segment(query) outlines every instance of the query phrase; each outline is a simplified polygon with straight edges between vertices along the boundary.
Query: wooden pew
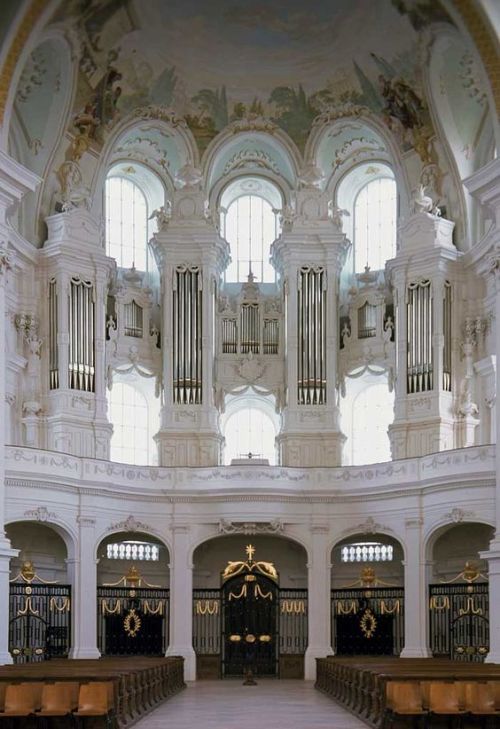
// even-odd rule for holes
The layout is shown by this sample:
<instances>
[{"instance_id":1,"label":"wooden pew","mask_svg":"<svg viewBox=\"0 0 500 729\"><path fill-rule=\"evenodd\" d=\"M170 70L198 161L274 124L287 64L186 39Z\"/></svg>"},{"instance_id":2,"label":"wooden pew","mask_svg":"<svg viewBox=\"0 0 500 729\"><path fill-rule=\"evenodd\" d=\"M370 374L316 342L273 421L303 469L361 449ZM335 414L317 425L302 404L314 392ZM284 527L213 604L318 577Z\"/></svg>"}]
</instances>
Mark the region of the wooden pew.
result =
<instances>
[{"instance_id":1,"label":"wooden pew","mask_svg":"<svg viewBox=\"0 0 500 729\"><path fill-rule=\"evenodd\" d=\"M316 687L333 698L354 714L378 729L387 726L391 712L389 698L391 682L419 684L429 728L433 725L433 715L429 711L429 702L430 686L432 682L448 682L462 686L470 682L489 683L490 688L496 697L495 701L500 701L500 665L488 664L454 662L446 659L423 659L372 657L331 657L317 659L317 676Z\"/></svg>"},{"instance_id":2,"label":"wooden pew","mask_svg":"<svg viewBox=\"0 0 500 729\"><path fill-rule=\"evenodd\" d=\"M4 666L0 666L0 697L4 695L6 686L13 683L36 682L51 683L62 681L85 683L94 681L101 682L109 682L112 686L112 707L116 726L121 729L129 726L150 711L156 706L185 687L183 672L183 658L174 656L166 658L150 658L144 657L122 658L104 658L96 660L78 660L58 659L41 663Z\"/></svg>"}]
</instances>

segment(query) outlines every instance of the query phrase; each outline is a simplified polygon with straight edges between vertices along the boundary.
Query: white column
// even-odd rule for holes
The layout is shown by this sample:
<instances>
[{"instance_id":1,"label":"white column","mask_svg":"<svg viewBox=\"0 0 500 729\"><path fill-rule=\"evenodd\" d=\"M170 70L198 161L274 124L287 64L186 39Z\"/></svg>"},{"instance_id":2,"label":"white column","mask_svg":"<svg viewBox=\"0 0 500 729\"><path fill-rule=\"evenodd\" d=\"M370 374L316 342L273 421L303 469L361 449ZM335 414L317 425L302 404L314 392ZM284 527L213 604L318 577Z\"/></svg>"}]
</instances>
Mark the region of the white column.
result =
<instances>
[{"instance_id":1,"label":"white column","mask_svg":"<svg viewBox=\"0 0 500 729\"><path fill-rule=\"evenodd\" d=\"M8 649L9 605L9 582L10 558L18 554L18 550L13 550L4 532L5 518L5 450L7 413L5 405L6 340L5 335L5 293L7 273L12 261L12 254L9 249L10 237L12 229L7 215L12 213L14 206L20 202L24 194L30 190L35 190L40 181L39 177L25 168L0 149L0 664L12 663L12 658Z\"/></svg>"},{"instance_id":2,"label":"white column","mask_svg":"<svg viewBox=\"0 0 500 729\"><path fill-rule=\"evenodd\" d=\"M470 192L494 217L494 222L481 243L483 249L489 253L484 256L485 266L479 273L484 276L495 303L495 319L496 377L496 477L495 504L495 535L489 546L489 551L480 554L481 558L488 561L489 585L489 606L490 649L485 661L489 662L500 663L500 612L498 608L500 597L500 445L499 441L500 429L500 374L499 370L500 358L500 158L496 158L464 181Z\"/></svg>"},{"instance_id":3,"label":"white column","mask_svg":"<svg viewBox=\"0 0 500 729\"><path fill-rule=\"evenodd\" d=\"M172 551L170 557L170 631L169 644L166 655L182 656L185 660L184 667L184 679L188 681L196 680L196 658L192 642L192 617L193 565L190 560L189 549L189 526L180 525L172 527Z\"/></svg>"},{"instance_id":4,"label":"white column","mask_svg":"<svg viewBox=\"0 0 500 729\"><path fill-rule=\"evenodd\" d=\"M404 627L404 647L401 653L401 657L429 657L430 653L428 647L428 609L426 575L427 567L423 552L422 528L423 522L421 518L409 519L405 522L406 530L406 558L404 562L405 614Z\"/></svg>"},{"instance_id":5,"label":"white column","mask_svg":"<svg viewBox=\"0 0 500 729\"><path fill-rule=\"evenodd\" d=\"M68 572L72 586L72 643L70 653L70 658L77 659L93 659L101 657L97 645L97 564L95 550L95 520L89 517L79 516L78 520L79 528L79 539L76 552L77 556L73 559L68 560Z\"/></svg>"},{"instance_id":6,"label":"white column","mask_svg":"<svg viewBox=\"0 0 500 729\"><path fill-rule=\"evenodd\" d=\"M496 482L495 513L496 529L494 538L490 543L489 551L479 555L488 562L489 589L489 618L490 648L485 661L491 663L500 663L500 612L497 608L500 598L500 445L499 441L500 427L500 370L499 366L500 360L500 255L492 259L492 271L495 281L495 318L496 368L496 403L495 407L496 427Z\"/></svg>"},{"instance_id":7,"label":"white column","mask_svg":"<svg viewBox=\"0 0 500 729\"><path fill-rule=\"evenodd\" d=\"M12 663L12 658L8 649L9 609L9 586L10 558L18 554L18 550L12 550L9 542L4 532L5 516L5 453L4 449L5 439L5 351L5 293L6 277L9 266L9 255L4 249L0 249L0 617L0 664Z\"/></svg>"},{"instance_id":8,"label":"white column","mask_svg":"<svg viewBox=\"0 0 500 729\"><path fill-rule=\"evenodd\" d=\"M329 547L329 528L325 525L313 525L311 529L312 537L310 551L308 557L308 645L305 656L305 669L304 676L306 680L314 680L316 676L316 658L325 656L333 653L331 645L331 559Z\"/></svg>"}]
</instances>

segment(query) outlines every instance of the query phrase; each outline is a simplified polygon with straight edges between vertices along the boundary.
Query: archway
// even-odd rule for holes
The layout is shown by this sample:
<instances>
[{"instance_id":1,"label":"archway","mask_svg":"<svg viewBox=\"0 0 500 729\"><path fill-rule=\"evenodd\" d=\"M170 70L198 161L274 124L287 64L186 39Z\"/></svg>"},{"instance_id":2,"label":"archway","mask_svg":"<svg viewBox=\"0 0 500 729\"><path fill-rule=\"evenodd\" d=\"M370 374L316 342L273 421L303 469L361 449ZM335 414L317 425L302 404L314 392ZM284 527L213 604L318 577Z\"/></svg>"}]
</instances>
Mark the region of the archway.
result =
<instances>
[{"instance_id":1,"label":"archway","mask_svg":"<svg viewBox=\"0 0 500 729\"><path fill-rule=\"evenodd\" d=\"M71 587L68 583L67 565L68 549L62 536L51 526L37 522L23 521L6 525L6 534L13 548L19 550L19 554L11 559L11 571L9 595L9 649L15 663L39 662L57 657L68 657L71 644Z\"/></svg>"},{"instance_id":2,"label":"archway","mask_svg":"<svg viewBox=\"0 0 500 729\"><path fill-rule=\"evenodd\" d=\"M124 532L110 534L100 542L97 551L98 562L97 577L98 624L97 629L98 647L102 655L165 655L168 646L169 632L169 553L165 544L155 536L139 532Z\"/></svg>"},{"instance_id":3,"label":"archway","mask_svg":"<svg viewBox=\"0 0 500 729\"><path fill-rule=\"evenodd\" d=\"M194 572L193 587L193 645L197 658L197 678L215 678L242 675L249 669L261 675L276 676L283 678L303 678L304 656L307 646L308 621L307 598L307 556L304 548L291 539L268 535L247 535L241 533L212 539L198 546L193 555Z\"/></svg>"},{"instance_id":4,"label":"archway","mask_svg":"<svg viewBox=\"0 0 500 729\"><path fill-rule=\"evenodd\" d=\"M402 545L394 538L385 534L368 533L350 535L337 543L332 550L332 596L331 607L332 643L335 653L341 655L399 655L404 645L404 572L403 563L404 555Z\"/></svg>"},{"instance_id":5,"label":"archway","mask_svg":"<svg viewBox=\"0 0 500 729\"><path fill-rule=\"evenodd\" d=\"M487 551L494 534L493 527L480 523L462 523L447 525L434 532L428 543L428 552L430 560L429 593L430 648L433 656L450 658L454 660L479 662L484 660L489 650L489 592L486 561L480 558L480 552Z\"/></svg>"}]
</instances>

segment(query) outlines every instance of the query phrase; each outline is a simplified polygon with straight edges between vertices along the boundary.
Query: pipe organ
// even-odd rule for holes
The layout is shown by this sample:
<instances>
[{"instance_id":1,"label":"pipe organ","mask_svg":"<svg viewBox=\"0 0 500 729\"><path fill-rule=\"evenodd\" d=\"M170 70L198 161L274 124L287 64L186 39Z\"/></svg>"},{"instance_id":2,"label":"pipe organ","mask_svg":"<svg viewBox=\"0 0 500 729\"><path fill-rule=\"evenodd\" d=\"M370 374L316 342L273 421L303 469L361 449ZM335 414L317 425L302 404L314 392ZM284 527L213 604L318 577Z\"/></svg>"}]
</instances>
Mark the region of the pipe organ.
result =
<instances>
[{"instance_id":1,"label":"pipe organ","mask_svg":"<svg viewBox=\"0 0 500 729\"><path fill-rule=\"evenodd\" d=\"M409 284L407 291L407 327L408 337L407 360L407 390L408 394L428 391L433 389L433 305L431 284L430 280L422 280L418 282Z\"/></svg>"},{"instance_id":2,"label":"pipe organ","mask_svg":"<svg viewBox=\"0 0 500 729\"><path fill-rule=\"evenodd\" d=\"M47 343L44 383L44 416L46 420L46 443L48 448L76 455L100 458L109 458L109 441L112 429L107 419L107 409L105 365L105 312L113 262L107 258L102 248L99 227L87 211L75 209L69 212L59 213L47 218L48 238L41 252L41 270L45 280L47 294L42 336Z\"/></svg>"},{"instance_id":3,"label":"pipe organ","mask_svg":"<svg viewBox=\"0 0 500 729\"><path fill-rule=\"evenodd\" d=\"M283 347L286 390L281 400L282 427L277 440L282 465L298 467L339 465L342 461L342 450L345 437L341 432L337 393L339 348L339 325L338 304L340 275L350 245L341 228L341 222L332 218L330 197L316 187L304 184L303 188L297 191L291 216L284 218L282 235L271 245L271 259L278 273L284 293Z\"/></svg>"},{"instance_id":4,"label":"pipe organ","mask_svg":"<svg viewBox=\"0 0 500 729\"><path fill-rule=\"evenodd\" d=\"M217 290L223 273L229 262L229 244L220 237L212 219L207 214L205 193L191 179L173 193L169 219L153 237L151 244L161 276L161 328L163 400L159 433L155 434L159 464L166 466L214 466L220 463L223 439L218 424L219 414L215 405L215 382L216 314ZM235 347L239 321L231 315L223 325L225 346L229 352Z\"/></svg>"},{"instance_id":5,"label":"pipe organ","mask_svg":"<svg viewBox=\"0 0 500 729\"><path fill-rule=\"evenodd\" d=\"M452 292L459 283L456 277L456 264L459 254L453 243L452 236L454 223L431 213L417 211L399 226L399 248L396 257L388 262L386 269L393 288L396 320L395 327L396 363L400 371L406 366L406 377L398 377L395 384L395 415L393 424L389 426L392 457L396 459L419 456L456 447L460 427L452 394L456 363L452 334Z\"/></svg>"},{"instance_id":6,"label":"pipe organ","mask_svg":"<svg viewBox=\"0 0 500 729\"><path fill-rule=\"evenodd\" d=\"M326 335L327 329L326 306L326 273L323 266L302 266L298 274L297 320L298 342L298 379L297 383L298 393L298 403L302 405L322 405L326 403Z\"/></svg>"},{"instance_id":7,"label":"pipe organ","mask_svg":"<svg viewBox=\"0 0 500 729\"><path fill-rule=\"evenodd\" d=\"M280 299L274 293L270 296L262 295L257 302L231 302L233 310L229 316L227 311L218 314L218 328L219 350L222 355L250 354L261 355L277 355L281 352L280 343L280 321L282 317L280 305L276 302ZM219 310L222 304L227 303L225 298L219 298Z\"/></svg>"},{"instance_id":8,"label":"pipe organ","mask_svg":"<svg viewBox=\"0 0 500 729\"><path fill-rule=\"evenodd\" d=\"M70 281L69 316L69 388L91 392L95 392L95 350L94 329L95 325L94 318L94 288L91 281L82 280L78 277L72 277Z\"/></svg>"},{"instance_id":9,"label":"pipe organ","mask_svg":"<svg viewBox=\"0 0 500 729\"><path fill-rule=\"evenodd\" d=\"M173 350L172 375L173 379L173 403L178 404L201 404L203 391L202 386L202 334L203 330L202 307L202 277L200 267L195 266L182 265L175 267L172 296L173 301L172 312Z\"/></svg>"}]
</instances>

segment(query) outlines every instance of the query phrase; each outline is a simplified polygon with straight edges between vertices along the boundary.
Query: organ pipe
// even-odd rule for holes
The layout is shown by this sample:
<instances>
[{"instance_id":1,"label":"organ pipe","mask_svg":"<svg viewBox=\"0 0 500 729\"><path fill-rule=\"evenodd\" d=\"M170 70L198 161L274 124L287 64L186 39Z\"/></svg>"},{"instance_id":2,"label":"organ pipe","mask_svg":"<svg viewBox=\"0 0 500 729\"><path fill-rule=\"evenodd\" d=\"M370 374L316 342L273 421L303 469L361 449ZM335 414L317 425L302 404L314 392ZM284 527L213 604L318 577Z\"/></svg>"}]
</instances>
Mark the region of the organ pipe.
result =
<instances>
[{"instance_id":1,"label":"organ pipe","mask_svg":"<svg viewBox=\"0 0 500 729\"><path fill-rule=\"evenodd\" d=\"M299 269L298 290L298 404L317 405L326 403L326 275L323 267L312 267L304 266Z\"/></svg>"},{"instance_id":2,"label":"organ pipe","mask_svg":"<svg viewBox=\"0 0 500 729\"><path fill-rule=\"evenodd\" d=\"M358 310L358 337L359 339L375 337L377 333L376 331L377 317L377 307L366 302Z\"/></svg>"},{"instance_id":3,"label":"organ pipe","mask_svg":"<svg viewBox=\"0 0 500 729\"><path fill-rule=\"evenodd\" d=\"M236 354L237 350L237 323L235 319L225 318L222 321L222 352L225 354Z\"/></svg>"},{"instance_id":4,"label":"organ pipe","mask_svg":"<svg viewBox=\"0 0 500 729\"><path fill-rule=\"evenodd\" d=\"M407 390L409 394L433 390L433 363L432 340L433 330L431 284L429 279L415 283L409 284L407 292Z\"/></svg>"},{"instance_id":5,"label":"organ pipe","mask_svg":"<svg viewBox=\"0 0 500 729\"><path fill-rule=\"evenodd\" d=\"M125 335L138 338L142 338L143 334L143 308L134 301L133 299L131 303L125 304L124 309L124 331Z\"/></svg>"},{"instance_id":6,"label":"organ pipe","mask_svg":"<svg viewBox=\"0 0 500 729\"><path fill-rule=\"evenodd\" d=\"M91 392L95 392L95 363L94 340L94 318L95 314L94 295L94 288L91 282L83 281L78 278L72 278L70 282L69 313L69 388Z\"/></svg>"},{"instance_id":7,"label":"organ pipe","mask_svg":"<svg viewBox=\"0 0 500 729\"><path fill-rule=\"evenodd\" d=\"M279 340L279 321L276 319L265 319L263 323L263 354L278 354Z\"/></svg>"},{"instance_id":8,"label":"organ pipe","mask_svg":"<svg viewBox=\"0 0 500 729\"><path fill-rule=\"evenodd\" d=\"M49 389L59 389L59 373L58 354L57 339L58 333L57 310L57 287L56 280L52 279L49 283Z\"/></svg>"},{"instance_id":9,"label":"organ pipe","mask_svg":"<svg viewBox=\"0 0 500 729\"><path fill-rule=\"evenodd\" d=\"M173 302L173 397L175 404L202 404L202 279L200 270L198 266L178 266L174 271Z\"/></svg>"},{"instance_id":10,"label":"organ pipe","mask_svg":"<svg viewBox=\"0 0 500 729\"><path fill-rule=\"evenodd\" d=\"M443 356L443 390L447 391L451 391L451 344L452 322L452 294L450 281L445 281L444 289L443 308L443 333L444 337Z\"/></svg>"},{"instance_id":11,"label":"organ pipe","mask_svg":"<svg viewBox=\"0 0 500 729\"><path fill-rule=\"evenodd\" d=\"M259 306L255 303L244 303L241 307L240 315L241 337L241 353L259 353Z\"/></svg>"}]
</instances>

